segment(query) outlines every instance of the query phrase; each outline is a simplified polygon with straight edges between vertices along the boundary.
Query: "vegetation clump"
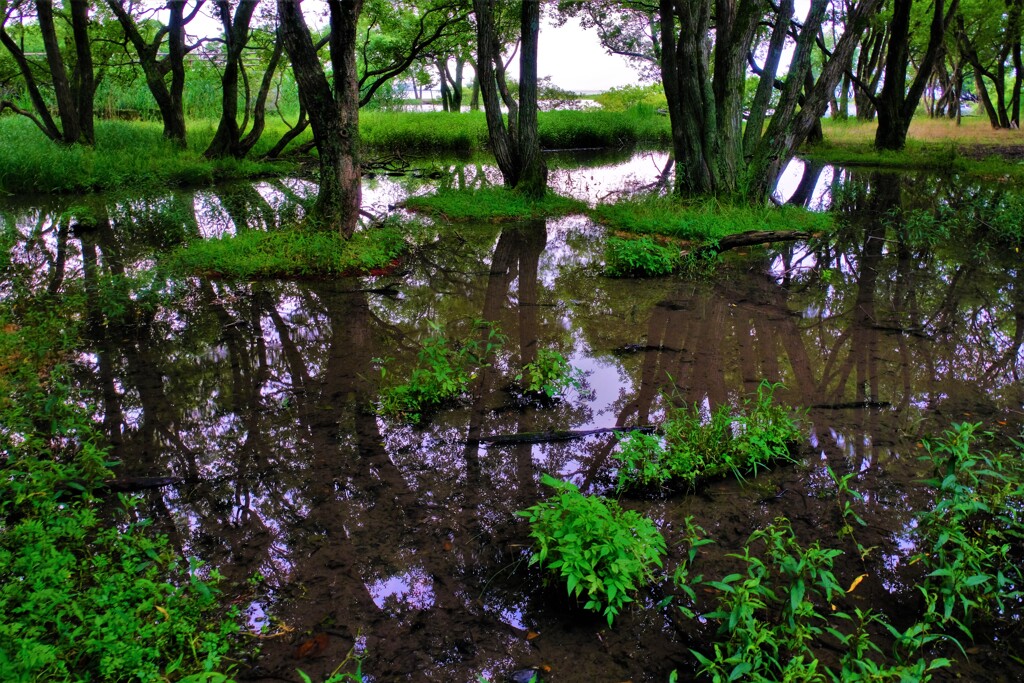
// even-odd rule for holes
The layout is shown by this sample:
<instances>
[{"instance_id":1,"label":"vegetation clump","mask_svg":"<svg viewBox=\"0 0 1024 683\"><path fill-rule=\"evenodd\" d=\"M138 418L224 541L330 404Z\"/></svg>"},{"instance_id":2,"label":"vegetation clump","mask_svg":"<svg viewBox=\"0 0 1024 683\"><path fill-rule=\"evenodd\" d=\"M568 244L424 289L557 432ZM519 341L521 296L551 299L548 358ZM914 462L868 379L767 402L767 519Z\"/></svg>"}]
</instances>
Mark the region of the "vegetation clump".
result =
<instances>
[{"instance_id":1,"label":"vegetation clump","mask_svg":"<svg viewBox=\"0 0 1024 683\"><path fill-rule=\"evenodd\" d=\"M516 377L516 382L521 382L525 379L525 390L530 393L542 395L550 399L562 394L572 388L579 390L583 387L582 373L571 365L563 354L553 349L542 348L537 350L537 356L535 360L524 365L522 370Z\"/></svg>"},{"instance_id":2,"label":"vegetation clump","mask_svg":"<svg viewBox=\"0 0 1024 683\"><path fill-rule=\"evenodd\" d=\"M218 572L204 570L199 562L181 557L166 537L155 532L141 498L122 495L113 499L104 482L113 477L113 465L87 399L73 389L65 360L79 339L76 319L86 303L82 294L37 298L15 289L17 303L0 317L0 541L0 679L5 681L168 680L219 669L239 627L235 612L219 604Z\"/></svg>"},{"instance_id":3,"label":"vegetation clump","mask_svg":"<svg viewBox=\"0 0 1024 683\"><path fill-rule=\"evenodd\" d=\"M611 277L656 277L670 274L678 268L682 260L679 248L674 248L656 243L649 235L637 238L629 238L609 237L605 243L605 262L604 273Z\"/></svg>"},{"instance_id":4,"label":"vegetation clump","mask_svg":"<svg viewBox=\"0 0 1024 683\"><path fill-rule=\"evenodd\" d=\"M618 475L618 489L639 486L658 486L671 483L693 488L700 482L732 474L741 479L778 461L791 459L789 445L801 434L791 409L775 403L774 392L779 385L762 382L753 400L745 400L738 410L724 404L709 413L698 405L669 408L659 436L632 431L620 441L619 448L613 457L621 463Z\"/></svg>"},{"instance_id":5,"label":"vegetation clump","mask_svg":"<svg viewBox=\"0 0 1024 683\"><path fill-rule=\"evenodd\" d=\"M409 231L392 222L358 232L347 240L334 231L293 228L273 231L244 230L215 239L193 241L172 253L167 261L174 269L240 279L325 276L330 275L358 275L389 267L408 247L405 234Z\"/></svg>"},{"instance_id":6,"label":"vegetation clump","mask_svg":"<svg viewBox=\"0 0 1024 683\"><path fill-rule=\"evenodd\" d=\"M401 418L415 424L421 421L427 412L464 394L472 380L504 343L505 338L494 325L479 320L473 326L483 331L482 339L467 338L453 344L446 336L437 322L429 322L432 333L424 339L417 355L417 363L406 381L383 388L380 394L379 411L382 415ZM389 373L387 366L390 359L377 359L381 364L381 379L387 380Z\"/></svg>"},{"instance_id":7,"label":"vegetation clump","mask_svg":"<svg viewBox=\"0 0 1024 683\"><path fill-rule=\"evenodd\" d=\"M538 564L564 580L569 595L578 598L585 596L584 608L602 613L610 626L623 607L634 599L629 595L653 579L654 569L662 567L666 548L665 540L652 521L633 511L624 510L614 501L598 496L585 496L570 482L562 481L545 474L540 481L554 490L554 496L516 514L529 520L536 550L529 561L531 565Z\"/></svg>"},{"instance_id":8,"label":"vegetation clump","mask_svg":"<svg viewBox=\"0 0 1024 683\"><path fill-rule=\"evenodd\" d=\"M548 191L541 200L535 200L513 190L503 187L489 187L472 190L458 190L442 189L433 194L410 197L403 205L410 210L458 222L496 222L535 219L583 212L586 206L581 202Z\"/></svg>"}]
</instances>

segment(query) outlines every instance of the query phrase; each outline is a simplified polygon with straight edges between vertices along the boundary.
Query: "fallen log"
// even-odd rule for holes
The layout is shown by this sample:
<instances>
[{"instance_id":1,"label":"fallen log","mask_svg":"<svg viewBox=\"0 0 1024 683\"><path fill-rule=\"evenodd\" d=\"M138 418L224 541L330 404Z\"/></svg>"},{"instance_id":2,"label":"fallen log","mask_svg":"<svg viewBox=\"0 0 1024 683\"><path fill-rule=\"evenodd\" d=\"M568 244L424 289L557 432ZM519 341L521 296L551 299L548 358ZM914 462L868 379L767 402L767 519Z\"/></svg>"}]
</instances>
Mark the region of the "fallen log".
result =
<instances>
[{"instance_id":1,"label":"fallen log","mask_svg":"<svg viewBox=\"0 0 1024 683\"><path fill-rule=\"evenodd\" d=\"M642 426L618 427L599 428L587 430L577 430L534 432L524 432L512 434L501 434L468 439L466 443L475 443L499 445L505 445L543 443L566 441L582 439L594 435L610 433L638 431L644 433L654 433L657 428L649 425Z\"/></svg>"},{"instance_id":2,"label":"fallen log","mask_svg":"<svg viewBox=\"0 0 1024 683\"><path fill-rule=\"evenodd\" d=\"M775 230L771 231L749 231L725 236L719 239L717 244L709 245L700 248L701 251L707 250L719 253L732 249L768 243L805 240L813 237L811 232L793 230Z\"/></svg>"}]
</instances>

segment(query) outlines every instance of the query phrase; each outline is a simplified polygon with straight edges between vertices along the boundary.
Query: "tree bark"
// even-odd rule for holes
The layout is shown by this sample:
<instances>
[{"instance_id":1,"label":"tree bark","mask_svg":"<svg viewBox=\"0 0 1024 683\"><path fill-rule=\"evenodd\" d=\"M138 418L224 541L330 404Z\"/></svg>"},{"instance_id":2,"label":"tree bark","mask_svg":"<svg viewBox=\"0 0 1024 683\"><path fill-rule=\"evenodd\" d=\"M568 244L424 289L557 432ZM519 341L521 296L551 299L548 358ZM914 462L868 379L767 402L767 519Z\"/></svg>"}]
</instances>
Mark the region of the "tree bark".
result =
<instances>
[{"instance_id":1,"label":"tree bark","mask_svg":"<svg viewBox=\"0 0 1024 683\"><path fill-rule=\"evenodd\" d=\"M204 153L206 158L233 157L239 158L244 155L241 145L241 130L238 123L238 90L242 55L249 39L249 32L251 20L259 0L240 0L232 19L228 0L216 0L215 4L222 23L225 45L225 62L221 80L222 89L221 102L221 114L217 130L211 142Z\"/></svg>"},{"instance_id":2,"label":"tree bark","mask_svg":"<svg viewBox=\"0 0 1024 683\"><path fill-rule=\"evenodd\" d=\"M350 237L356 229L361 203L361 181L358 124L359 96L355 49L358 19L362 8L362 0L328 0L331 33L329 43L334 86L329 83L303 16L299 0L278 0L279 18L285 49L289 55L299 90L300 101L309 118L320 160L319 192L310 216L311 223L318 228L336 229L345 238Z\"/></svg>"}]
</instances>

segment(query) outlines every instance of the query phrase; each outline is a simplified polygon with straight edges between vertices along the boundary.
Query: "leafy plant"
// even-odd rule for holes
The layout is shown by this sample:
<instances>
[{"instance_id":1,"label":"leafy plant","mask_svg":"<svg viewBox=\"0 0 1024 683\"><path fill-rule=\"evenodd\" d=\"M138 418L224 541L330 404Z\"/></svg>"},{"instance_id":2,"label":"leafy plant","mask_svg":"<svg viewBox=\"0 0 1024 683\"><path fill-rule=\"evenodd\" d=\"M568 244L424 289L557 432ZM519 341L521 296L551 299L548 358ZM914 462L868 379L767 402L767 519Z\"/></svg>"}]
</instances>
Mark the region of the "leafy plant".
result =
<instances>
[{"instance_id":1,"label":"leafy plant","mask_svg":"<svg viewBox=\"0 0 1024 683\"><path fill-rule=\"evenodd\" d=\"M660 276L670 274L681 264L680 250L655 243L650 237L642 237L634 239L626 239L615 237L608 237L605 247L605 274L614 277Z\"/></svg>"},{"instance_id":2,"label":"leafy plant","mask_svg":"<svg viewBox=\"0 0 1024 683\"><path fill-rule=\"evenodd\" d=\"M528 380L526 384L526 391L537 394L542 394L549 398L559 395L571 388L578 390L582 388L582 373L577 369L571 366L565 356L556 350L542 348L537 350L537 358L524 366L522 370L516 377L516 382L522 382L524 378Z\"/></svg>"},{"instance_id":3,"label":"leafy plant","mask_svg":"<svg viewBox=\"0 0 1024 683\"><path fill-rule=\"evenodd\" d=\"M978 433L981 424L957 423L939 437L923 441L926 452L924 459L932 465L934 476L926 483L936 488L936 502L933 508L916 515L921 551L912 559L926 567L927 578L921 587L934 618L944 625L951 623L969 636L971 623L978 617L996 618L1021 597L1022 572L1020 554L1024 537L1024 471L1019 454L999 453L977 447L979 440L992 438L990 434Z\"/></svg>"},{"instance_id":4,"label":"leafy plant","mask_svg":"<svg viewBox=\"0 0 1024 683\"><path fill-rule=\"evenodd\" d=\"M625 604L634 601L630 595L652 578L655 567L662 567L662 558L666 551L666 542L652 521L633 511L622 510L616 502L599 496L584 496L572 482L561 481L545 474L541 483L554 488L554 496L516 514L529 520L536 551L530 559L530 565L538 564L564 580L569 594L578 598L585 595L585 608L603 613L610 626Z\"/></svg>"},{"instance_id":5,"label":"leafy plant","mask_svg":"<svg viewBox=\"0 0 1024 683\"><path fill-rule=\"evenodd\" d=\"M399 417L417 424L423 417L425 412L459 396L467 390L470 382L479 370L487 365L490 359L504 343L505 338L492 323L476 321L475 327L484 331L481 339L468 338L456 344L449 341L439 324L433 321L428 324L433 333L422 341L417 357L417 364L406 381L381 390L379 412L383 415ZM386 360L382 360L381 377L385 381L389 374Z\"/></svg>"},{"instance_id":6,"label":"leafy plant","mask_svg":"<svg viewBox=\"0 0 1024 683\"><path fill-rule=\"evenodd\" d=\"M767 466L774 461L790 459L789 444L799 436L799 429L790 409L775 403L774 392L778 385L762 381L753 400L745 400L738 411L727 405L721 405L706 416L698 405L670 408L661 429L662 437L632 431L620 441L618 452L612 456L621 463L618 475L618 487L660 485L671 481L683 484L691 488L701 481L730 474L742 478Z\"/></svg>"},{"instance_id":7,"label":"leafy plant","mask_svg":"<svg viewBox=\"0 0 1024 683\"><path fill-rule=\"evenodd\" d=\"M834 561L843 551L823 547L817 542L805 547L797 541L787 519L779 518L769 527L753 532L741 552L729 556L740 561L741 571L703 585L715 593L715 607L703 617L719 621L719 639L707 654L693 650L702 672L714 681L804 681L813 682L866 680L877 681L929 681L934 670L949 665L948 659L925 659L921 649L941 636L929 632L926 623L917 623L902 633L888 624L880 615L855 609L852 615L836 607L844 591L833 572ZM874 639L877 624L897 639L896 662L890 662ZM823 661L817 648L829 641L835 641L827 646L844 653L838 662L831 667Z\"/></svg>"}]
</instances>

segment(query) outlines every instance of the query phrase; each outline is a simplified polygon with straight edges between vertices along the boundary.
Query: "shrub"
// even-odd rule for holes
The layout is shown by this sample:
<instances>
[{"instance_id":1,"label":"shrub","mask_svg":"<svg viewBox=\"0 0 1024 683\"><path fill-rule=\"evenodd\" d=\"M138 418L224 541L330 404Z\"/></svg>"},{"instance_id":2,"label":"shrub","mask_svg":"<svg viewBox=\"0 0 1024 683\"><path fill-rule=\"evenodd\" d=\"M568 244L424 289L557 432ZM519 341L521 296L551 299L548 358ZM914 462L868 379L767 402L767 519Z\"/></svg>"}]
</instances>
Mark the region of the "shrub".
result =
<instances>
[{"instance_id":1,"label":"shrub","mask_svg":"<svg viewBox=\"0 0 1024 683\"><path fill-rule=\"evenodd\" d=\"M536 360L526 364L516 378L516 382L521 382L524 378L528 379L525 388L527 392L542 394L550 399L572 388L579 390L582 386L582 373L571 366L563 354L552 349L542 348L538 350Z\"/></svg>"},{"instance_id":2,"label":"shrub","mask_svg":"<svg viewBox=\"0 0 1024 683\"><path fill-rule=\"evenodd\" d=\"M657 244L649 237L630 239L611 237L605 243L605 274L612 277L628 277L659 276L671 274L681 263L680 249Z\"/></svg>"},{"instance_id":3,"label":"shrub","mask_svg":"<svg viewBox=\"0 0 1024 683\"><path fill-rule=\"evenodd\" d=\"M561 481L544 474L541 483L554 488L553 498L516 513L529 520L536 551L529 561L554 573L564 580L569 594L578 598L586 594L585 608L603 613L610 627L622 607L634 599L629 595L653 578L654 567L662 567L662 558L666 552L666 542L652 521L633 511L623 511L616 502L597 496L584 496L572 482Z\"/></svg>"}]
</instances>

